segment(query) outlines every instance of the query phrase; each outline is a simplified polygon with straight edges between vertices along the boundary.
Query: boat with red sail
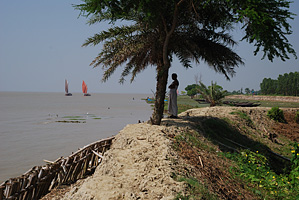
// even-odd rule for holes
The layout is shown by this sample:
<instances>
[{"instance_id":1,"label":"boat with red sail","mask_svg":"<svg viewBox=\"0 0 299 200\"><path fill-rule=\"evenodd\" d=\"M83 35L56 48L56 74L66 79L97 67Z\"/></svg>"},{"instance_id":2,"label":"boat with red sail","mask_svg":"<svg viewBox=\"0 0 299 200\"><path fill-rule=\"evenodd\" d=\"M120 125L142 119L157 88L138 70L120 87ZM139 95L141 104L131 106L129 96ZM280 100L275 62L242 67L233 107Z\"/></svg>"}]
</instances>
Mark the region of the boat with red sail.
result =
<instances>
[{"instance_id":1,"label":"boat with red sail","mask_svg":"<svg viewBox=\"0 0 299 200\"><path fill-rule=\"evenodd\" d=\"M86 96L92 96L88 93L87 92L88 89L86 84L83 79L82 86L82 91L85 97Z\"/></svg>"}]
</instances>

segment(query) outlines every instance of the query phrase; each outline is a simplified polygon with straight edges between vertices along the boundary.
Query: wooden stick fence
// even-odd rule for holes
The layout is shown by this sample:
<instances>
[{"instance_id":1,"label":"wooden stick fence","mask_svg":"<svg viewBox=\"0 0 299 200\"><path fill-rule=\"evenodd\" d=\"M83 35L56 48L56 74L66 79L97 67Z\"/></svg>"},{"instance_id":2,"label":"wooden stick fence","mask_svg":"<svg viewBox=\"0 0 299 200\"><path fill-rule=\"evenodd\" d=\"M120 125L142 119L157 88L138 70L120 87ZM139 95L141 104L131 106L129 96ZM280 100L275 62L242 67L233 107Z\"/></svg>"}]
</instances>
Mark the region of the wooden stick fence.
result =
<instances>
[{"instance_id":1,"label":"wooden stick fence","mask_svg":"<svg viewBox=\"0 0 299 200\"><path fill-rule=\"evenodd\" d=\"M115 137L110 137L90 144L86 146L69 156L65 158L62 157L53 162L44 160L48 163L44 166L36 166L31 169L25 173L21 176L16 178L11 178L5 182L0 185L0 200L16 200L14 199L23 200L35 200L40 198L54 188L60 185L73 183L77 180L93 173L96 167L101 163L104 154L110 147L114 138Z\"/></svg>"}]
</instances>

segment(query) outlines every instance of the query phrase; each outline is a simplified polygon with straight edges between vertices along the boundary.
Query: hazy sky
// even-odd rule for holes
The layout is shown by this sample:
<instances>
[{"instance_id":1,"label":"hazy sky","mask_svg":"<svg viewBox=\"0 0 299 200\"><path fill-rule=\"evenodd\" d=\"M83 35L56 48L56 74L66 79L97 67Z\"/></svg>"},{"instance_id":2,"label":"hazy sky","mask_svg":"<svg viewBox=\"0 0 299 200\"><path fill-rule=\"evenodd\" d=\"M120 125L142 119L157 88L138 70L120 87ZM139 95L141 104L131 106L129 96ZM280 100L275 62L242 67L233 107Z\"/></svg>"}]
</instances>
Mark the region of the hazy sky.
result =
<instances>
[{"instance_id":1,"label":"hazy sky","mask_svg":"<svg viewBox=\"0 0 299 200\"><path fill-rule=\"evenodd\" d=\"M64 92L64 80L68 79L70 92L81 92L81 85L83 80L87 83L90 93L150 93L156 89L155 67L149 67L143 72L139 74L134 82L130 84L130 76L122 86L118 82L121 69L120 67L106 83L101 82L102 72L101 68L92 69L89 65L93 58L97 56L102 46L91 47L81 47L82 43L89 37L98 32L107 29L108 24L101 24L90 26L86 24L86 18L82 17L78 18L79 11L73 9L72 4L80 4L81 0L0 0L0 91L22 91L45 92ZM185 70L178 61L173 61L170 73L177 72L180 83L179 91L183 90L188 85L195 83L195 75L201 76L202 81L207 85L215 81L225 89L230 91L248 88L258 90L263 78L277 78L279 74L299 71L299 61L292 58L284 63L277 58L273 63L267 60L261 60L262 54L253 57L254 46L243 42L234 48L244 60L246 65L236 69L236 75L228 82L223 75L215 73L212 69L202 62L191 69ZM288 37L299 57L299 18L295 15L295 20L291 21L293 35ZM295 0L290 9L294 13L299 14L299 1ZM237 39L239 34L235 34Z\"/></svg>"}]
</instances>

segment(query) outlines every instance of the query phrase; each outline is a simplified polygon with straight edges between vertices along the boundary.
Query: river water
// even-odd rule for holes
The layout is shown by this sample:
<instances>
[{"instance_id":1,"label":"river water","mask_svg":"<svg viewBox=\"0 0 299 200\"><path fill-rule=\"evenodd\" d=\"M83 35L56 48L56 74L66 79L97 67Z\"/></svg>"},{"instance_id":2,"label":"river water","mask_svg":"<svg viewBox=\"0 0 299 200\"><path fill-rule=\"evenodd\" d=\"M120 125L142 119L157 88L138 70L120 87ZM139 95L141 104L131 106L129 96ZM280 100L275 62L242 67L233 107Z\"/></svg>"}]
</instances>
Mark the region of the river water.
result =
<instances>
[{"instance_id":1,"label":"river water","mask_svg":"<svg viewBox=\"0 0 299 200\"><path fill-rule=\"evenodd\" d=\"M141 98L146 98L150 94L92 94L86 98L82 94L76 93L69 97L66 96L62 93L39 93L17 92L0 92L0 183L10 178L16 177L22 174L34 166L45 165L44 159L49 160L55 160L61 156L67 156L84 146L92 142L115 135L128 124L134 124L139 121L147 121L150 117L152 113L152 108Z\"/></svg>"}]
</instances>

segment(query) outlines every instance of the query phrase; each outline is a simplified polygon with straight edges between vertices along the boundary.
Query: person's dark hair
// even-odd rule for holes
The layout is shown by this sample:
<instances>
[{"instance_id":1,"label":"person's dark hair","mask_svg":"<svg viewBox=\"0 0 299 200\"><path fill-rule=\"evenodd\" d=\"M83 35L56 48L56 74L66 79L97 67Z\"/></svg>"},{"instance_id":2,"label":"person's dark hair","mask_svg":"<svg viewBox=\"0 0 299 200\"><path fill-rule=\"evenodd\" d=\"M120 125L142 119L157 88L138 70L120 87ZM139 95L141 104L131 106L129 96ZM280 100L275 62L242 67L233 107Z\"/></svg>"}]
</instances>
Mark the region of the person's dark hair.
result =
<instances>
[{"instance_id":1,"label":"person's dark hair","mask_svg":"<svg viewBox=\"0 0 299 200\"><path fill-rule=\"evenodd\" d=\"M175 73L173 73L172 76L173 79L177 79L177 74Z\"/></svg>"}]
</instances>

